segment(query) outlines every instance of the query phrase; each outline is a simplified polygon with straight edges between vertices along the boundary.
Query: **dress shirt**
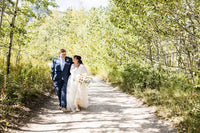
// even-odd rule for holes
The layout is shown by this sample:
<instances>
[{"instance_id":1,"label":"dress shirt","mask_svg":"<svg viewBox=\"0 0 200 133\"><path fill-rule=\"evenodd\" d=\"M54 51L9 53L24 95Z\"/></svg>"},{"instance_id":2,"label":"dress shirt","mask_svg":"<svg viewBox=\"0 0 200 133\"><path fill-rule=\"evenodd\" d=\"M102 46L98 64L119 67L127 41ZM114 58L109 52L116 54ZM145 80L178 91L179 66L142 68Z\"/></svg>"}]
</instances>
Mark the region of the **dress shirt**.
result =
<instances>
[{"instance_id":1,"label":"dress shirt","mask_svg":"<svg viewBox=\"0 0 200 133\"><path fill-rule=\"evenodd\" d=\"M61 70L63 71L65 64L65 59L60 58L61 62L60 60L61 66Z\"/></svg>"}]
</instances>

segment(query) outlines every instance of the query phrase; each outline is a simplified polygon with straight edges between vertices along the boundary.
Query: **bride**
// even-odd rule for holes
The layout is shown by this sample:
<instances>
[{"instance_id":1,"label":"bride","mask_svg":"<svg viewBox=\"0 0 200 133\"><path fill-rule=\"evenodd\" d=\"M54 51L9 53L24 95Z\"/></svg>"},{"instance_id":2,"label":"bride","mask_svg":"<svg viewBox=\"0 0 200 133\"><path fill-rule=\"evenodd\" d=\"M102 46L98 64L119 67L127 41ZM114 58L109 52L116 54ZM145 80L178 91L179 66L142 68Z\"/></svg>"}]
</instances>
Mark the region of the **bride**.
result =
<instances>
[{"instance_id":1,"label":"bride","mask_svg":"<svg viewBox=\"0 0 200 133\"><path fill-rule=\"evenodd\" d=\"M73 58L74 65L73 63L70 70L71 74L68 81L67 90L67 110L75 112L76 111L80 111L80 107L85 108L89 107L88 106L88 90L87 85L83 84L81 84L80 79L81 75L87 75L87 71L81 59L81 56L75 55Z\"/></svg>"}]
</instances>

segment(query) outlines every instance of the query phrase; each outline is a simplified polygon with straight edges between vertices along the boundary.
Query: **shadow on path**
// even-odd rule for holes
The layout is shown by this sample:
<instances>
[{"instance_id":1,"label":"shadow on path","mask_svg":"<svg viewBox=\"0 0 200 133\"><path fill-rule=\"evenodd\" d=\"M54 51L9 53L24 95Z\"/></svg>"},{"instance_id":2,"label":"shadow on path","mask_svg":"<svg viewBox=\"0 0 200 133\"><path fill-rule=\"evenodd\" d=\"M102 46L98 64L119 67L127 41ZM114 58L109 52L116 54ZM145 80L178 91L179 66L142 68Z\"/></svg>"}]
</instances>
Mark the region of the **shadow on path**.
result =
<instances>
[{"instance_id":1,"label":"shadow on path","mask_svg":"<svg viewBox=\"0 0 200 133\"><path fill-rule=\"evenodd\" d=\"M120 132L149 133L173 133L177 132L173 128L166 124L154 115L150 108L144 106L140 101L133 97L128 95L121 92L116 88L111 87L99 79L94 77L93 81L90 85L89 93L89 97L90 105L87 110L83 110L79 112L74 113L68 112L64 113L56 108L58 104L57 97L55 94L50 100L45 102L47 103L41 109L38 113L36 117L32 118L28 124L20 129L12 132L29 132L27 133L36 132L48 132L54 133L61 132L88 133L86 132L97 133L95 132L102 133L111 132L116 133Z\"/></svg>"}]
</instances>

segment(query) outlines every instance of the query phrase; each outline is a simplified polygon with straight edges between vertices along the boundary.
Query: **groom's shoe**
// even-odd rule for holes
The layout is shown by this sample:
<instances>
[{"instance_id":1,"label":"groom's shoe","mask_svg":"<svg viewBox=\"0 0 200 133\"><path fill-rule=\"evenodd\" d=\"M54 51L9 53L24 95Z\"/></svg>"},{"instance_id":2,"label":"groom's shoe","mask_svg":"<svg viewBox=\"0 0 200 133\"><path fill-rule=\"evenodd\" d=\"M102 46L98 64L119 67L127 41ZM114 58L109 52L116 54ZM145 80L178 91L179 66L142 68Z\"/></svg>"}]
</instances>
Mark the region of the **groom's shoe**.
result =
<instances>
[{"instance_id":1,"label":"groom's shoe","mask_svg":"<svg viewBox=\"0 0 200 133\"><path fill-rule=\"evenodd\" d=\"M63 107L61 110L64 112L68 111L66 109L66 108Z\"/></svg>"}]
</instances>

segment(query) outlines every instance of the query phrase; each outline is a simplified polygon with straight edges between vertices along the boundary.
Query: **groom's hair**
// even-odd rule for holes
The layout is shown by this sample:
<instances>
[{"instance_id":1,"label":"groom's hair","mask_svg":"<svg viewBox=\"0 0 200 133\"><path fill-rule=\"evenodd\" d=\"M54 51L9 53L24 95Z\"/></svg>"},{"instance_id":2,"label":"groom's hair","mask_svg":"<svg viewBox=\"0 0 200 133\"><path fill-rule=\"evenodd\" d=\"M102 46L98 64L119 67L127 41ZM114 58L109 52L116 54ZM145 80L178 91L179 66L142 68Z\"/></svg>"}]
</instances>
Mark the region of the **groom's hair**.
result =
<instances>
[{"instance_id":1,"label":"groom's hair","mask_svg":"<svg viewBox=\"0 0 200 133\"><path fill-rule=\"evenodd\" d=\"M64 49L60 49L59 53L63 53L67 51Z\"/></svg>"}]
</instances>

